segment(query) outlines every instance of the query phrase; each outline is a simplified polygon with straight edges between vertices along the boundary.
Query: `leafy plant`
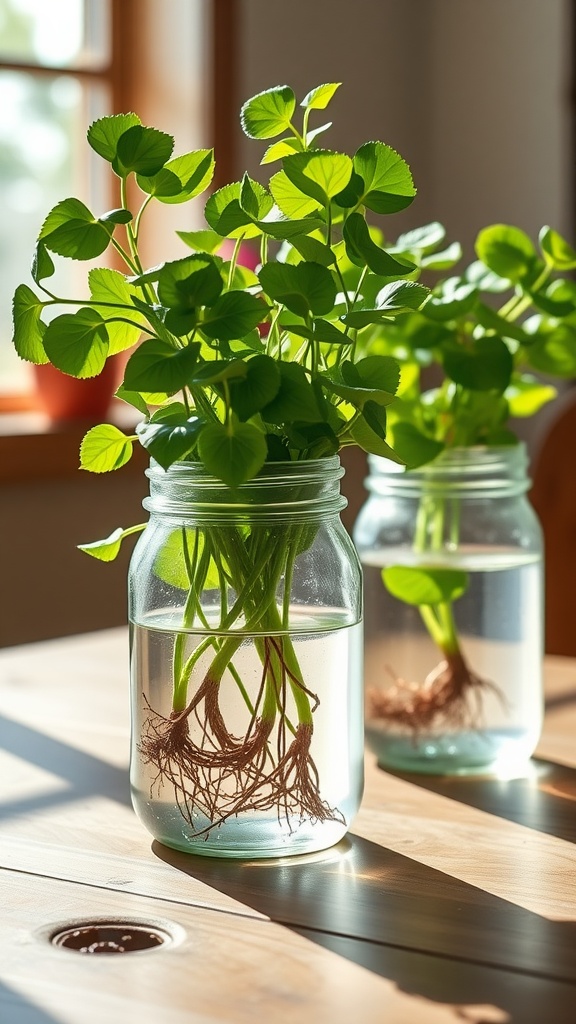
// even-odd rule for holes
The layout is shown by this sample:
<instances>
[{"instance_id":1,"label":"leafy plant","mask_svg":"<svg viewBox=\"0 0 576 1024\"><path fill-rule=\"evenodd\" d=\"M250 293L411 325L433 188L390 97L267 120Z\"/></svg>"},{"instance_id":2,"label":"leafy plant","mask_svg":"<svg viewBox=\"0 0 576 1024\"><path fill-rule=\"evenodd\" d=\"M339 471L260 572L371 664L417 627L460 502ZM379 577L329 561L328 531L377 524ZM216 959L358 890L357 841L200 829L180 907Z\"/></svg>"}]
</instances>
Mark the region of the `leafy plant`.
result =
<instances>
[{"instance_id":1,"label":"leafy plant","mask_svg":"<svg viewBox=\"0 0 576 1024\"><path fill-rule=\"evenodd\" d=\"M331 82L310 91L299 106L288 85L267 90L243 104L242 127L252 140L270 140L261 163L276 166L266 186L245 175L208 196L204 229L178 232L188 252L178 259L144 268L140 254L141 235L150 204L180 205L208 190L215 165L210 149L173 157L174 139L129 113L97 120L88 131L88 144L110 165L120 185L117 208L97 216L75 197L63 200L48 214L40 231L32 271L37 291L22 283L14 296L14 345L22 358L38 363L49 362L65 373L81 378L98 375L109 357L132 348L118 394L144 417L130 436L108 423L90 429L79 453L82 468L99 473L117 469L128 461L138 441L165 471L181 460L193 461L234 489L253 477L269 462L325 458L349 443L398 461L386 438L387 410L397 390L399 371L394 356L365 354L358 346L359 335L421 308L429 290L414 280L418 265L404 252L391 250L366 217L395 213L411 204L416 192L408 165L390 146L369 141L352 156L317 146L329 123L310 128L310 115L327 107L339 85ZM212 649L214 659L200 683L192 683L199 655L185 653L185 633L175 639L172 716L162 720L152 711L142 753L157 766L160 780L170 780L192 825L196 798L220 820L248 807L256 773L263 773L273 727L283 734L276 747L292 749L284 734L292 735L299 766L307 765L313 799L293 810L318 820L335 813L321 803L309 758L314 696L306 687L289 636L273 642L265 639L284 625L276 600L276 581L283 575L288 581L303 540L260 531L236 529L229 535L225 552L222 538L207 532L202 543L191 543L184 530L175 536L156 570L174 584L174 559L185 571L184 632L199 622L196 596L217 573L220 598L220 630L238 630L232 641L211 632L201 650ZM217 736L212 726L226 669L259 723L260 747L256 750L253 736L240 745L221 722ZM111 250L127 271L97 267L88 270L88 298L58 297L48 284L54 272L53 255L88 262ZM243 621L260 632L264 682L253 704L233 662ZM198 709L208 693L212 702L204 717L205 752L194 748L186 725L192 708ZM81 546L88 553L107 562L116 556L123 538L137 528L119 529L101 542ZM237 804L223 812L216 797L224 772L236 777ZM276 690L278 677L292 695L300 728L295 732ZM259 246L260 267L255 273L240 265L245 242ZM190 797L199 758L206 772ZM219 254L225 239L234 244L231 260ZM42 316L55 306L65 310L47 323ZM205 765L208 750L213 749L213 775ZM245 770L250 748L252 775Z\"/></svg>"},{"instance_id":2,"label":"leafy plant","mask_svg":"<svg viewBox=\"0 0 576 1024\"><path fill-rule=\"evenodd\" d=\"M394 256L413 261L422 274L452 272L435 285L419 310L400 315L392 324L364 330L361 342L367 352L396 356L402 368L398 397L388 415L388 439L409 470L424 466L452 447L515 445L518 440L509 420L531 416L556 396L556 389L540 376L576 377L576 285L572 277L576 264L576 252L560 234L546 226L541 230L537 246L517 227L499 224L484 228L476 239L476 260L457 274L454 268L461 258L461 247L456 243L445 247L443 225L434 223L401 236L392 249ZM444 658L416 692L397 687L393 698L377 698L377 715L386 721L401 721L415 729L461 720L469 688L489 685L471 672L462 652L452 606L467 587L467 574L445 569L392 566L383 571L383 583L395 598L418 607L427 629ZM419 510L414 549L429 556L433 565L435 553L458 547L457 516L447 514L445 498L427 493ZM453 589L454 576L460 580Z\"/></svg>"}]
</instances>

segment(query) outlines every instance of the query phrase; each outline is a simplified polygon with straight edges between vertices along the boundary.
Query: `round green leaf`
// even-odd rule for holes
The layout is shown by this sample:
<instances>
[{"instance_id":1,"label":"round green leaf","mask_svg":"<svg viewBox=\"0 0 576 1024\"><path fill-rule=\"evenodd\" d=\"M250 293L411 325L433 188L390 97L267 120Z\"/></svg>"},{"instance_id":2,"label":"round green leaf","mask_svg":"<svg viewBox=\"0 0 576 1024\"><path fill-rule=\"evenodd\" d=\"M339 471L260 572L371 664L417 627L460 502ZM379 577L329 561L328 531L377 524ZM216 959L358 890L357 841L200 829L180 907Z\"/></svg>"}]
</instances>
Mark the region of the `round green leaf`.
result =
<instances>
[{"instance_id":1,"label":"round green leaf","mask_svg":"<svg viewBox=\"0 0 576 1024\"><path fill-rule=\"evenodd\" d=\"M130 460L133 449L133 442L128 438L116 427L110 424L101 424L90 429L85 436L80 446L80 465L82 469L97 473L108 472L119 468Z\"/></svg>"},{"instance_id":2,"label":"round green leaf","mask_svg":"<svg viewBox=\"0 0 576 1024\"><path fill-rule=\"evenodd\" d=\"M283 214L290 219L301 219L322 210L323 202L305 195L296 187L283 170L273 175L269 183L269 187L275 202Z\"/></svg>"},{"instance_id":3,"label":"round green leaf","mask_svg":"<svg viewBox=\"0 0 576 1024\"><path fill-rule=\"evenodd\" d=\"M73 197L59 202L49 213L42 226L39 237L50 250L62 256L79 260L87 260L95 258L105 251L109 243L113 224L109 229L99 222L82 202Z\"/></svg>"},{"instance_id":4,"label":"round green leaf","mask_svg":"<svg viewBox=\"0 0 576 1024\"><path fill-rule=\"evenodd\" d=\"M258 298L248 293L241 291L230 291L223 294L205 313L205 318L200 325L203 333L209 338L224 341L240 340L256 327L264 320L268 307Z\"/></svg>"},{"instance_id":5,"label":"round green leaf","mask_svg":"<svg viewBox=\"0 0 576 1024\"><path fill-rule=\"evenodd\" d=\"M541 230L539 236L539 243L546 262L555 270L560 271L565 271L576 268L576 252L572 246L558 233L546 225Z\"/></svg>"},{"instance_id":6,"label":"round green leaf","mask_svg":"<svg viewBox=\"0 0 576 1024\"><path fill-rule=\"evenodd\" d=\"M107 268L93 268L88 275L91 299L105 304L96 307L97 311L106 322L109 341L109 355L114 355L129 348L139 340L141 328L133 324L111 320L111 318L123 316L143 326L145 322L144 317L134 307L132 301L136 293L120 272Z\"/></svg>"},{"instance_id":7,"label":"round green leaf","mask_svg":"<svg viewBox=\"0 0 576 1024\"><path fill-rule=\"evenodd\" d=\"M139 117L134 113L127 113L104 117L96 121L89 127L87 135L88 142L92 149L109 162L112 163L116 156L118 140L128 129L141 123Z\"/></svg>"},{"instance_id":8,"label":"round green leaf","mask_svg":"<svg viewBox=\"0 0 576 1024\"><path fill-rule=\"evenodd\" d=\"M276 395L261 411L263 419L270 424L281 425L285 423L306 422L317 422L323 419L314 390L301 364L281 361L276 364L280 373L280 385Z\"/></svg>"},{"instance_id":9,"label":"round green leaf","mask_svg":"<svg viewBox=\"0 0 576 1024\"><path fill-rule=\"evenodd\" d=\"M14 331L12 341L20 358L36 364L46 364L49 360L44 348L43 339L47 326L40 319L43 307L43 303L28 286L21 284L16 289L13 300L13 317Z\"/></svg>"},{"instance_id":10,"label":"round green leaf","mask_svg":"<svg viewBox=\"0 0 576 1024\"><path fill-rule=\"evenodd\" d=\"M158 339L150 339L139 346L130 358L126 366L123 385L128 391L147 392L161 391L173 395L187 384L194 370L200 348L200 344L191 344L180 350Z\"/></svg>"},{"instance_id":11,"label":"round green leaf","mask_svg":"<svg viewBox=\"0 0 576 1024\"><path fill-rule=\"evenodd\" d=\"M415 606L432 605L454 601L464 594L468 585L468 574L457 570L434 568L428 569L398 565L388 567L382 570L383 582L390 593L398 599Z\"/></svg>"},{"instance_id":12,"label":"round green leaf","mask_svg":"<svg viewBox=\"0 0 576 1024\"><path fill-rule=\"evenodd\" d=\"M186 202L203 192L209 185L213 177L215 166L213 149L202 149L182 155L171 160L155 175L148 177L141 175L137 176L138 185L146 192L155 195L158 200L166 204L176 204Z\"/></svg>"},{"instance_id":13,"label":"round green leaf","mask_svg":"<svg viewBox=\"0 0 576 1024\"><path fill-rule=\"evenodd\" d=\"M358 213L350 213L344 224L343 233L348 257L352 262L362 267L367 266L373 273L383 276L404 275L416 269L415 265L405 260L399 261L375 243L371 238L369 228L363 216Z\"/></svg>"},{"instance_id":14,"label":"round green leaf","mask_svg":"<svg viewBox=\"0 0 576 1024\"><path fill-rule=\"evenodd\" d=\"M205 209L205 218L210 227L222 237L236 238L240 236L247 238L254 237L260 233L260 229L253 221L252 215L243 210L240 202L242 191L242 182L237 182L225 186L213 193L206 204ZM272 209L273 199L260 184L254 182L259 200L259 218L263 217Z\"/></svg>"},{"instance_id":15,"label":"round green leaf","mask_svg":"<svg viewBox=\"0 0 576 1024\"><path fill-rule=\"evenodd\" d=\"M169 135L154 128L149 128L138 124L131 127L122 134L118 140L116 150L116 168L123 177L132 171L145 176L157 174L170 158L174 144L174 139Z\"/></svg>"},{"instance_id":16,"label":"round green leaf","mask_svg":"<svg viewBox=\"0 0 576 1024\"><path fill-rule=\"evenodd\" d=\"M157 413L152 421L139 424L136 429L140 442L150 453L157 462L165 469L174 463L189 454L196 444L200 431L204 425L203 421L196 417L188 417L183 406L178 405L177 409L173 410L171 405Z\"/></svg>"},{"instance_id":17,"label":"round green leaf","mask_svg":"<svg viewBox=\"0 0 576 1024\"><path fill-rule=\"evenodd\" d=\"M240 119L243 130L247 136L253 139L266 139L274 137L282 133L289 127L295 108L296 102L294 94L291 88L285 85L272 88L258 94L247 101L241 108Z\"/></svg>"},{"instance_id":18,"label":"round green leaf","mask_svg":"<svg viewBox=\"0 0 576 1024\"><path fill-rule=\"evenodd\" d=\"M82 308L73 314L64 314L56 318L47 326L44 336L44 347L51 363L63 372L78 378L87 378L97 376L104 367L109 351L108 333L105 322L96 310L89 308Z\"/></svg>"},{"instance_id":19,"label":"round green leaf","mask_svg":"<svg viewBox=\"0 0 576 1024\"><path fill-rule=\"evenodd\" d=\"M433 222L426 225L413 229L402 234L398 238L394 247L397 250L411 251L415 250L423 254L432 253L444 240L446 233L444 226L438 222Z\"/></svg>"},{"instance_id":20,"label":"round green leaf","mask_svg":"<svg viewBox=\"0 0 576 1024\"><path fill-rule=\"evenodd\" d=\"M548 333L537 335L533 343L526 351L526 356L531 367L542 372L566 378L576 377L576 330L568 324L561 324Z\"/></svg>"},{"instance_id":21,"label":"round green leaf","mask_svg":"<svg viewBox=\"0 0 576 1024\"><path fill-rule=\"evenodd\" d=\"M294 137L290 137L278 141L270 145L260 161L261 165L265 165L276 161L286 156L292 155L293 153L302 151L302 145L299 140Z\"/></svg>"},{"instance_id":22,"label":"round green leaf","mask_svg":"<svg viewBox=\"0 0 576 1024\"><path fill-rule=\"evenodd\" d=\"M231 382L229 386L231 407L241 421L248 420L272 401L278 392L280 385L280 373L276 361L267 355L261 354L250 358L246 362L246 377L242 380Z\"/></svg>"},{"instance_id":23,"label":"round green leaf","mask_svg":"<svg viewBox=\"0 0 576 1024\"><path fill-rule=\"evenodd\" d=\"M405 464L408 470L414 469L431 461L438 456L444 448L444 444L424 434L413 424L409 422L399 420L389 424L389 436L390 442L395 451Z\"/></svg>"},{"instance_id":24,"label":"round green leaf","mask_svg":"<svg viewBox=\"0 0 576 1024\"><path fill-rule=\"evenodd\" d=\"M352 160L348 155L327 150L316 150L306 153L299 153L286 157L283 161L283 168L286 175L295 187L305 195L316 200L324 206L328 205L331 199L342 191L349 182L352 171Z\"/></svg>"},{"instance_id":25,"label":"round green leaf","mask_svg":"<svg viewBox=\"0 0 576 1024\"><path fill-rule=\"evenodd\" d=\"M197 566L204 551L205 544L204 535L200 530L180 527L170 533L158 551L154 564L154 572L157 577L169 585L185 591L190 591L191 581L188 567L194 554ZM211 556L208 562L206 574L203 581L203 589L214 589L219 586L220 580L217 568Z\"/></svg>"},{"instance_id":26,"label":"round green leaf","mask_svg":"<svg viewBox=\"0 0 576 1024\"><path fill-rule=\"evenodd\" d=\"M456 343L448 343L443 352L443 365L447 376L456 383L475 391L484 391L495 390L503 392L509 385L513 368L513 357L507 346L500 338L493 336L483 336L468 346Z\"/></svg>"},{"instance_id":27,"label":"round green leaf","mask_svg":"<svg viewBox=\"0 0 576 1024\"><path fill-rule=\"evenodd\" d=\"M557 389L550 385L543 384L535 378L527 375L515 377L504 395L508 403L510 416L522 418L534 415L546 404L557 397Z\"/></svg>"},{"instance_id":28,"label":"round green leaf","mask_svg":"<svg viewBox=\"0 0 576 1024\"><path fill-rule=\"evenodd\" d=\"M324 316L332 311L337 293L335 281L330 271L319 263L303 261L295 266L272 261L263 265L258 276L265 294L287 306L296 315L306 317L310 311L315 316Z\"/></svg>"},{"instance_id":29,"label":"round green leaf","mask_svg":"<svg viewBox=\"0 0 576 1024\"><path fill-rule=\"evenodd\" d=\"M408 164L394 149L380 142L367 142L356 152L353 162L354 170L360 181L360 193L355 201L380 214L385 214L399 211L410 205L416 195L416 191Z\"/></svg>"},{"instance_id":30,"label":"round green leaf","mask_svg":"<svg viewBox=\"0 0 576 1024\"><path fill-rule=\"evenodd\" d=\"M267 448L265 437L257 428L248 423L237 423L226 426L219 424L211 424L205 427L200 434L198 446L199 455L207 471L231 487L238 486L257 474L266 460Z\"/></svg>"},{"instance_id":31,"label":"round green leaf","mask_svg":"<svg viewBox=\"0 0 576 1024\"><path fill-rule=\"evenodd\" d=\"M529 236L516 227L500 224L496 224L484 229L478 234L475 245L476 255L490 270L509 281L518 282L527 275L537 258L536 250Z\"/></svg>"},{"instance_id":32,"label":"round green leaf","mask_svg":"<svg viewBox=\"0 0 576 1024\"><path fill-rule=\"evenodd\" d=\"M158 297L163 306L182 312L191 310L198 306L213 305L222 291L223 283L219 269L213 259L206 255L192 255L179 260L164 264L158 275Z\"/></svg>"}]
</instances>

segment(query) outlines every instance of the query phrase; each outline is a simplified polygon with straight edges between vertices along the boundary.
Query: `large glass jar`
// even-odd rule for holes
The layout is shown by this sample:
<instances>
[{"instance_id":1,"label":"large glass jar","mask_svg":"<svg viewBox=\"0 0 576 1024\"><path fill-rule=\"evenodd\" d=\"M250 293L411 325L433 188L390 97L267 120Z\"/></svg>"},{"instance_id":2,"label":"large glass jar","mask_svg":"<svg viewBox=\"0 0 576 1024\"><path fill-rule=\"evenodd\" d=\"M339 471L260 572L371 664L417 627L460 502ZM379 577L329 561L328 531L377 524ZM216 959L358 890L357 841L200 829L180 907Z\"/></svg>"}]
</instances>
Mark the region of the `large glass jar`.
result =
<instances>
[{"instance_id":1,"label":"large glass jar","mask_svg":"<svg viewBox=\"0 0 576 1024\"><path fill-rule=\"evenodd\" d=\"M541 730L543 637L541 534L538 520L525 495L529 485L525 446L451 449L418 470L405 471L385 459L370 457L369 498L355 523L354 538L363 564L365 587L365 671L367 740L383 767L427 773L512 772L520 770L535 748Z\"/></svg>"},{"instance_id":2,"label":"large glass jar","mask_svg":"<svg viewBox=\"0 0 576 1024\"><path fill-rule=\"evenodd\" d=\"M230 857L271 857L315 851L334 845L345 833L360 803L363 783L362 608L361 572L355 549L341 523L340 464L337 456L321 460L267 464L256 478L232 490L193 463L176 463L166 472L154 464L148 471L151 495L143 502L151 517L132 555L129 579L129 614L131 625L132 734L131 778L134 807L144 824L161 843L192 853Z\"/></svg>"}]
</instances>

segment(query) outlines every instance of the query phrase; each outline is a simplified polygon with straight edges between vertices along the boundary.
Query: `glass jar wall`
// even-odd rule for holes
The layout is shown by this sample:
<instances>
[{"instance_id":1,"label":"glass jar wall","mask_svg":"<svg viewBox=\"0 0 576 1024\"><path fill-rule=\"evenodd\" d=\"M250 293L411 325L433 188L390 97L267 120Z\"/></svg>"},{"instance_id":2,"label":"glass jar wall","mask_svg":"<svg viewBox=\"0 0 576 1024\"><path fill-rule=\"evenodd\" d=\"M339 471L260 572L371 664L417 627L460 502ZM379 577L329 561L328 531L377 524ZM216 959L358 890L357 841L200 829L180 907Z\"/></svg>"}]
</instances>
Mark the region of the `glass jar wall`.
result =
<instances>
[{"instance_id":1,"label":"glass jar wall","mask_svg":"<svg viewBox=\"0 0 576 1024\"><path fill-rule=\"evenodd\" d=\"M529 485L525 447L451 449L418 470L404 471L383 458L370 457L369 498L356 521L354 537L363 565L365 585L365 670L367 738L381 765L401 770L432 773L509 772L519 771L534 750L541 730L543 634L542 587L542 545L540 525L525 495Z\"/></svg>"},{"instance_id":2,"label":"glass jar wall","mask_svg":"<svg viewBox=\"0 0 576 1024\"><path fill-rule=\"evenodd\" d=\"M265 857L310 852L331 846L344 835L360 803L363 780L362 652L362 587L357 554L341 523L340 464L337 457L309 462L268 464L258 477L232 491L193 463L177 463L166 472L154 465L148 472L152 491L145 503L152 516L135 549L130 570L132 705L132 789L134 806L143 823L159 841L188 852L229 857Z\"/></svg>"}]
</instances>

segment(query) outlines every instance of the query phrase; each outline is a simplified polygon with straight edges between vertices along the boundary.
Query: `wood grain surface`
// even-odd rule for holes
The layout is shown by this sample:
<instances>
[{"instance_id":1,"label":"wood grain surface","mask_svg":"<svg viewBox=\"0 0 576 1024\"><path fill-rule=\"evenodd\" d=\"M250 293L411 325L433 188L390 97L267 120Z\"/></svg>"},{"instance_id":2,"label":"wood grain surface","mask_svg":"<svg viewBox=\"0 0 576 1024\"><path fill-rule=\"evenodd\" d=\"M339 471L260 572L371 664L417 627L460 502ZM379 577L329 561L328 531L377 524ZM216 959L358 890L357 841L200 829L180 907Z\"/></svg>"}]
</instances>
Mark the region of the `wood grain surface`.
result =
<instances>
[{"instance_id":1,"label":"wood grain surface","mask_svg":"<svg viewBox=\"0 0 576 1024\"><path fill-rule=\"evenodd\" d=\"M0 651L0 881L5 925L0 942L0 1019L3 1024L91 1024L97 1020L220 1021L357 1021L426 1024L448 1021L572 1024L576 989L576 660L547 658L547 717L538 755L520 777L508 779L394 775L380 770L368 754L365 800L349 835L336 847L321 854L271 861L236 862L185 855L152 842L129 806L128 775L127 635L120 630ZM160 917L182 926L187 940L169 950L119 957L87 958L49 946L38 932L69 917L109 913Z\"/></svg>"}]
</instances>

